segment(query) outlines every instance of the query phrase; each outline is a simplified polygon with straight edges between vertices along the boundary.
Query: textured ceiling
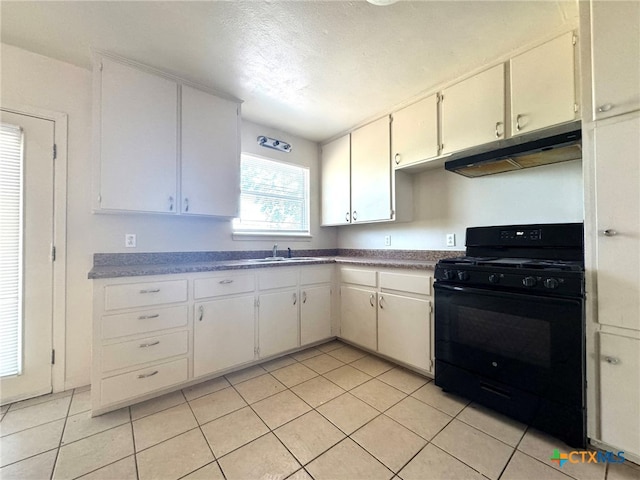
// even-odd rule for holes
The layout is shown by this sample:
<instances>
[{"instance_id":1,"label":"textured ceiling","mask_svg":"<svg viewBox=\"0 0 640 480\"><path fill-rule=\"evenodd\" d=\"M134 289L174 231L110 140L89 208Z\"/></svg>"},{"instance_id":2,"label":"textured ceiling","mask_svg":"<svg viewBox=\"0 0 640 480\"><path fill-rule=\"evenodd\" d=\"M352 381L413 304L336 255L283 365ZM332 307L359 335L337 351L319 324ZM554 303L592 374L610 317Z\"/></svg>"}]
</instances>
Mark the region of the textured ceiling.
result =
<instances>
[{"instance_id":1,"label":"textured ceiling","mask_svg":"<svg viewBox=\"0 0 640 480\"><path fill-rule=\"evenodd\" d=\"M1 38L3 42L87 68L91 67L91 48L109 51L206 85L244 100L242 117L316 141L324 140L378 115L386 113L407 100L534 41L577 24L577 1L402 1L382 8L363 1L263 1L139 2L117 1L15 2L3 0L1 4Z\"/></svg>"}]
</instances>

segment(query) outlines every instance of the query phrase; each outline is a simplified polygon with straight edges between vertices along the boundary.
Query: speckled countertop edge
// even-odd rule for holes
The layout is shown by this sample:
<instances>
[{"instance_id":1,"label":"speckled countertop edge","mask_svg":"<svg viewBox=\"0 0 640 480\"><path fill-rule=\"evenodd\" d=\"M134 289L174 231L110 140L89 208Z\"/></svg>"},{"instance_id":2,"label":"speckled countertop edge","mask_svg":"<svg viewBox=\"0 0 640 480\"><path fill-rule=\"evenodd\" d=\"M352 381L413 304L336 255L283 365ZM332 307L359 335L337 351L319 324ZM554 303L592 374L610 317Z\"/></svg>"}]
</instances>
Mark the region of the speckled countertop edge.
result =
<instances>
[{"instance_id":1,"label":"speckled countertop edge","mask_svg":"<svg viewBox=\"0 0 640 480\"><path fill-rule=\"evenodd\" d=\"M462 255L461 251L372 250L344 250L311 250L297 251L294 257L315 255L316 258L293 261L258 263L249 259L264 258L264 252L203 252L187 253L119 254L95 254L94 259L94 267L88 274L88 279L100 279L218 271L325 264L335 263L345 265L432 270L439 259Z\"/></svg>"}]
</instances>

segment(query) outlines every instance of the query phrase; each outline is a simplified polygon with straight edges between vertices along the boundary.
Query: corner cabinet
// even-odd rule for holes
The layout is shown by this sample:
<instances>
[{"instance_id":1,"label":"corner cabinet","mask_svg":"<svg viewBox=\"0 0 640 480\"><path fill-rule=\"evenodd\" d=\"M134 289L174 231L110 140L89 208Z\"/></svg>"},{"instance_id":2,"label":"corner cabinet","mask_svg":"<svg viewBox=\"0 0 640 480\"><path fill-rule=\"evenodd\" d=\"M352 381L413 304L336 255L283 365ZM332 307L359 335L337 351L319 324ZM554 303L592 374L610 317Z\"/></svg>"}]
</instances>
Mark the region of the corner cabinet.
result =
<instances>
[{"instance_id":1,"label":"corner cabinet","mask_svg":"<svg viewBox=\"0 0 640 480\"><path fill-rule=\"evenodd\" d=\"M322 147L322 226L393 221L409 221L413 215L412 178L404 172L397 172L391 167L390 150L390 117L386 116L355 130L348 135ZM349 192L348 200L345 192Z\"/></svg>"},{"instance_id":2,"label":"corner cabinet","mask_svg":"<svg viewBox=\"0 0 640 480\"><path fill-rule=\"evenodd\" d=\"M97 164L94 176L94 212L131 212L236 217L239 203L240 135L240 105L238 101L224 99L189 85L184 81L132 62L100 55L94 61L94 153Z\"/></svg>"},{"instance_id":3,"label":"corner cabinet","mask_svg":"<svg viewBox=\"0 0 640 480\"><path fill-rule=\"evenodd\" d=\"M568 122L578 118L575 82L575 37L573 32L569 32L515 57L510 60L511 98L511 131L513 136L547 127L556 124Z\"/></svg>"}]
</instances>

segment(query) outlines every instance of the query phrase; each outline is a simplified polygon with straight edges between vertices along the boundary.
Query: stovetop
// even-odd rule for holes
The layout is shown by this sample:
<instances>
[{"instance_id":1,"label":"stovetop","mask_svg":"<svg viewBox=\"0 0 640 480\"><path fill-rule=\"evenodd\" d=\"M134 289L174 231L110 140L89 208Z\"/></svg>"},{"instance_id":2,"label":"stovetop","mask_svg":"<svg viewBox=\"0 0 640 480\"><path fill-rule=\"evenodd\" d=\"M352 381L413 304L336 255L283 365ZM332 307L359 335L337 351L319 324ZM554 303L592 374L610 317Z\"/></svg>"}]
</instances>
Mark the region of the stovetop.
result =
<instances>
[{"instance_id":1,"label":"stovetop","mask_svg":"<svg viewBox=\"0 0 640 480\"><path fill-rule=\"evenodd\" d=\"M440 260L440 264L459 267L472 266L486 267L509 268L540 270L573 271L584 271L583 262L574 260L560 260L540 259L522 258L462 256Z\"/></svg>"}]
</instances>

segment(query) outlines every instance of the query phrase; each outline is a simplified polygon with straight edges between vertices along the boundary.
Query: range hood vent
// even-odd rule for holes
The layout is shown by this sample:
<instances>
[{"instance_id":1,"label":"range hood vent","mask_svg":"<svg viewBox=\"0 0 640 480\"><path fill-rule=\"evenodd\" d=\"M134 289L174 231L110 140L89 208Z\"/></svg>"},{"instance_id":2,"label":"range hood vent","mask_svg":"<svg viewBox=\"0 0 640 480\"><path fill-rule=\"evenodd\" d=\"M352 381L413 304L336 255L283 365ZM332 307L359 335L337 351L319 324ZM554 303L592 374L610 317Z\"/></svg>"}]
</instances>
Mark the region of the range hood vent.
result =
<instances>
[{"instance_id":1,"label":"range hood vent","mask_svg":"<svg viewBox=\"0 0 640 480\"><path fill-rule=\"evenodd\" d=\"M494 142L453 154L445 164L445 169L471 178L556 163L582 158L581 139L581 121L573 122Z\"/></svg>"}]
</instances>

